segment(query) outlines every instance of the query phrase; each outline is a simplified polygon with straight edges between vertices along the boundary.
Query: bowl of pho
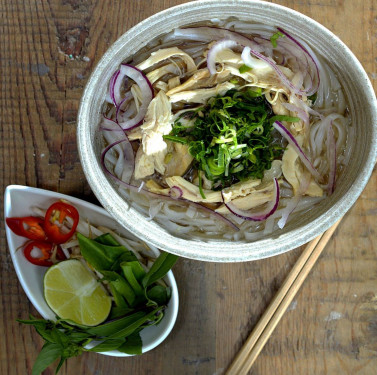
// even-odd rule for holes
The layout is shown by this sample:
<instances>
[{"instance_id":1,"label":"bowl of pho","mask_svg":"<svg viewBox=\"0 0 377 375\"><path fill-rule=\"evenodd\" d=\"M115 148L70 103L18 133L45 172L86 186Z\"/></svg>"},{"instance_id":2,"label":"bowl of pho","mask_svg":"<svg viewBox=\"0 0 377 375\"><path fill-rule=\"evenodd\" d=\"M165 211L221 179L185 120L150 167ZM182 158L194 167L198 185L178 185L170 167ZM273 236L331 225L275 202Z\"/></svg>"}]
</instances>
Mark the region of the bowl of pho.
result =
<instances>
[{"instance_id":1,"label":"bowl of pho","mask_svg":"<svg viewBox=\"0 0 377 375\"><path fill-rule=\"evenodd\" d=\"M102 58L89 79L82 98L78 119L78 144L82 165L90 186L106 210L121 224L137 236L157 247L184 257L208 261L229 262L255 260L279 254L304 244L330 227L351 207L361 193L371 174L376 157L376 98L370 82L357 58L334 34L312 19L285 7L261 1L219 1L189 2L161 12L136 25L117 40Z\"/></svg>"}]
</instances>

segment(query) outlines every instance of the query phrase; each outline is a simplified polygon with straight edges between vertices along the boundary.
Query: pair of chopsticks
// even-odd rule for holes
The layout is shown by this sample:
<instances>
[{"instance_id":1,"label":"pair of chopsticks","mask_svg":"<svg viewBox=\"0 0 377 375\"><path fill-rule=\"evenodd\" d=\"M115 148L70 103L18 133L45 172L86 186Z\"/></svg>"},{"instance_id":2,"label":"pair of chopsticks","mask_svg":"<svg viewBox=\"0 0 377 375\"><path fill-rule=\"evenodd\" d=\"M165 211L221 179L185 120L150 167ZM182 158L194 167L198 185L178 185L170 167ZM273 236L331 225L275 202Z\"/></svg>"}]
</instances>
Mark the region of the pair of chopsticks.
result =
<instances>
[{"instance_id":1,"label":"pair of chopsticks","mask_svg":"<svg viewBox=\"0 0 377 375\"><path fill-rule=\"evenodd\" d=\"M321 235L317 237L308 244L282 285L280 289L259 321L228 369L225 375L246 375L250 369L288 307L324 249L340 222L339 220L329 229Z\"/></svg>"}]
</instances>

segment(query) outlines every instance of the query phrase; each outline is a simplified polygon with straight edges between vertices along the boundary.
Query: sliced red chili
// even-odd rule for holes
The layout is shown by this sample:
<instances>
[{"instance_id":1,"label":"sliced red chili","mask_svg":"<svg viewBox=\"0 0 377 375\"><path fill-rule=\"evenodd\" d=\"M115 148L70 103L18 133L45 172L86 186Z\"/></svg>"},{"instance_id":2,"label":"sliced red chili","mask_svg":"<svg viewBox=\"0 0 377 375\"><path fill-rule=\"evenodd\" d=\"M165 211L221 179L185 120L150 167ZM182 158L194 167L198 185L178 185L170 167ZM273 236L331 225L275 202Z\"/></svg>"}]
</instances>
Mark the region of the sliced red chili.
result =
<instances>
[{"instance_id":1,"label":"sliced red chili","mask_svg":"<svg viewBox=\"0 0 377 375\"><path fill-rule=\"evenodd\" d=\"M46 213L44 223L44 227L47 237L50 241L54 243L59 244L66 242L72 237L76 230L79 220L79 214L76 208L69 204L62 202L56 202L50 206ZM69 225L70 229L67 229Z\"/></svg>"},{"instance_id":2,"label":"sliced red chili","mask_svg":"<svg viewBox=\"0 0 377 375\"><path fill-rule=\"evenodd\" d=\"M6 222L9 228L16 234L27 238L33 240L38 240L42 241L46 239L46 235L43 226L45 221L39 217L29 216L27 217L18 217L6 218Z\"/></svg>"},{"instance_id":3,"label":"sliced red chili","mask_svg":"<svg viewBox=\"0 0 377 375\"><path fill-rule=\"evenodd\" d=\"M40 266L44 266L48 267L52 265L51 257L53 253L55 246L58 246L56 254L56 260L65 260L66 258L63 252L59 246L48 242L40 241L31 241L25 246L24 251L25 258L31 263Z\"/></svg>"}]
</instances>

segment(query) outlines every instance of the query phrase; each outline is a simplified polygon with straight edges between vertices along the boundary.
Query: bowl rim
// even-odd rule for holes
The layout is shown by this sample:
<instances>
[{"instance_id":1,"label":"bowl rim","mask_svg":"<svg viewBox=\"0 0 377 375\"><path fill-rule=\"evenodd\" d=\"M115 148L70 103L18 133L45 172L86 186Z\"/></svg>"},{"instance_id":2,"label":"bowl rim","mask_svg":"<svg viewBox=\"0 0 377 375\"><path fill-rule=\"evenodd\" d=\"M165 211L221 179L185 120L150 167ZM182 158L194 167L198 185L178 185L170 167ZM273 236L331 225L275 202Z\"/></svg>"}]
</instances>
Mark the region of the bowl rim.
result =
<instances>
[{"instance_id":1,"label":"bowl rim","mask_svg":"<svg viewBox=\"0 0 377 375\"><path fill-rule=\"evenodd\" d=\"M166 9L138 23L118 38L102 57L93 71L85 87L78 112L78 124L77 139L80 159L88 182L94 193L107 211L121 224L137 236L155 246L180 256L204 261L227 262L237 262L261 259L280 254L304 244L321 234L331 226L349 210L365 187L371 175L377 156L377 105L373 88L369 79L361 64L349 48L335 35L321 24L305 15L294 10L277 4L262 2L258 0L204 0L200 2L189 2ZM84 119L89 115L88 111L91 92L101 70L111 56L121 48L130 35L142 33L145 26L157 23L159 19L169 17L177 13L181 14L195 6L205 10L219 5L230 9L236 6L262 7L268 10L281 11L290 16L298 18L316 28L339 47L351 58L355 69L363 82L366 95L373 99L369 104L371 118L373 123L371 145L366 162L361 171L362 179L358 184L352 183L345 196L340 197L331 208L331 214L324 213L307 224L273 237L248 242L232 243L232 252L224 252L218 250L222 243L217 241L206 241L188 240L172 235L161 228L156 223L153 227L150 222L146 222L142 229L136 225L142 221L142 215L130 207L129 212L123 211L127 204L122 204L122 200L119 196L115 187L106 179L105 184L94 176L98 171L98 167L93 149L84 143L88 140L88 132L86 128ZM131 217L136 220L130 222Z\"/></svg>"}]
</instances>

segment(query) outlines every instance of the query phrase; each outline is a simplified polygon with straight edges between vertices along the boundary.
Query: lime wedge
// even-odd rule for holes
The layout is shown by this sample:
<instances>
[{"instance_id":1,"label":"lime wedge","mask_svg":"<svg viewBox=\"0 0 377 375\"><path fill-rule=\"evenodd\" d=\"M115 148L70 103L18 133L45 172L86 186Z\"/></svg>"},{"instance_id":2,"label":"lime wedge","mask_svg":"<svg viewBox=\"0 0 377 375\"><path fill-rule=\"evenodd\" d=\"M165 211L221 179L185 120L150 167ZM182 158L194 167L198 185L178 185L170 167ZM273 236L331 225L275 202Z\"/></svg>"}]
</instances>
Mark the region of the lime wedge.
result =
<instances>
[{"instance_id":1,"label":"lime wedge","mask_svg":"<svg viewBox=\"0 0 377 375\"><path fill-rule=\"evenodd\" d=\"M90 326L94 326L103 322L109 314L111 307L111 299L103 287L90 272L85 267L79 260L70 259L56 264L48 269L44 277L44 294L47 303L54 312L62 319L69 319L79 324Z\"/></svg>"}]
</instances>

